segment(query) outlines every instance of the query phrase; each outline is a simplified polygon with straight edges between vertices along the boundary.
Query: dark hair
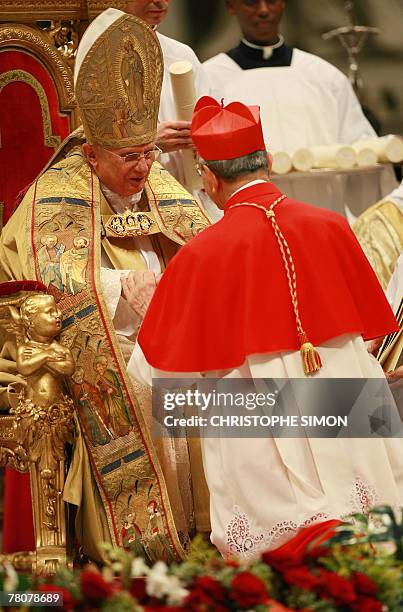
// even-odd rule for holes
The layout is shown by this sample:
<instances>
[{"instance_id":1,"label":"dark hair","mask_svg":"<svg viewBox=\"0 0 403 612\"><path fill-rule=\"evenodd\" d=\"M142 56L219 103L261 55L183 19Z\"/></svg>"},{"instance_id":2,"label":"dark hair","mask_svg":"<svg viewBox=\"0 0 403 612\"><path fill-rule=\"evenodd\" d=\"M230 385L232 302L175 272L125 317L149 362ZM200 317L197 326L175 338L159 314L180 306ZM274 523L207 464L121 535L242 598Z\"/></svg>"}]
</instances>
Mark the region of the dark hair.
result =
<instances>
[{"instance_id":1,"label":"dark hair","mask_svg":"<svg viewBox=\"0 0 403 612\"><path fill-rule=\"evenodd\" d=\"M204 163L220 178L224 180L230 181L247 174L255 172L262 169L268 171L267 155L266 151L259 150L237 158L226 160L205 160Z\"/></svg>"}]
</instances>

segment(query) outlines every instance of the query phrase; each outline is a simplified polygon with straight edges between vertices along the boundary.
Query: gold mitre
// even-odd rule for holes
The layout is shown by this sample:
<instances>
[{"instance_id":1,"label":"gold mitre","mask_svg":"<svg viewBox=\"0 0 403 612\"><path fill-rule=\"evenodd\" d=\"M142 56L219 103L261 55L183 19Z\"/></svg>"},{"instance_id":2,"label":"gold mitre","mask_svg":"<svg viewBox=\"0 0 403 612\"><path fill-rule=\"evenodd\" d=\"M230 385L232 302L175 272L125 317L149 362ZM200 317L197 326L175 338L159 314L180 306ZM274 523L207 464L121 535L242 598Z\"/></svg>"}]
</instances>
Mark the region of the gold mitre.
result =
<instances>
[{"instance_id":1,"label":"gold mitre","mask_svg":"<svg viewBox=\"0 0 403 612\"><path fill-rule=\"evenodd\" d=\"M89 25L78 48L75 66L75 90L77 102L80 109L85 133L88 143L108 148L119 148L142 145L151 142L155 139L163 74L163 58L161 48L156 35L143 21L116 9L107 9Z\"/></svg>"}]
</instances>

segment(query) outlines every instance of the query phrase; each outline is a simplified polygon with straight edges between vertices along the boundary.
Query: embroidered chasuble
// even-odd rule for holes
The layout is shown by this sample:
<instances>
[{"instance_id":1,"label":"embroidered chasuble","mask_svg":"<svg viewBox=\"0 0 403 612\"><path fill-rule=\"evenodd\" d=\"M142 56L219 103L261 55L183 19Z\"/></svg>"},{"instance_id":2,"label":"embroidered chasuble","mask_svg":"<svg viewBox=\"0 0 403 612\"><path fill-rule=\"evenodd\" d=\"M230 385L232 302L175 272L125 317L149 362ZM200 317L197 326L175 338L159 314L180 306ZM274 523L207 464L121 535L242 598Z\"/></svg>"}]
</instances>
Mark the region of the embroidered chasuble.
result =
<instances>
[{"instance_id":1,"label":"embroidered chasuble","mask_svg":"<svg viewBox=\"0 0 403 612\"><path fill-rule=\"evenodd\" d=\"M101 560L102 556L97 547L97 542L108 541L117 546L127 546L127 534L132 534L129 544L151 561L160 558L168 561L181 558L193 526L194 511L189 482L189 457L185 440L169 446L163 441L153 441L150 434L151 412L150 392L127 375L124 355L104 298L100 275L102 248L115 268L125 270L146 269L146 262L132 237L148 235L162 269L179 247L209 224L206 214L186 191L158 164L153 164L139 208L144 216L134 213L134 220L120 219L113 227L123 224L124 238L107 226L107 220L122 215L113 211L101 191L98 179L84 160L80 148L73 147L64 159L59 151L46 170L30 188L16 211L2 232L0 243L0 281L32 279L45 282L63 314L61 342L71 349L76 363L76 373L84 371L84 383L75 374L69 382L69 391L74 401L79 424L72 465L65 487L65 500L78 505L77 533L85 553L91 558ZM150 504L162 515L157 536L150 526ZM38 256L52 235L52 257ZM208 500L204 497L204 510L199 510L199 516L208 516ZM64 151L77 142L76 135L67 139ZM197 479L203 473L199 465ZM107 427L98 428L101 420Z\"/></svg>"},{"instance_id":2,"label":"embroidered chasuble","mask_svg":"<svg viewBox=\"0 0 403 612\"><path fill-rule=\"evenodd\" d=\"M140 251L133 246L134 240L130 238L109 237L105 236L102 241L102 247L113 266L116 270L125 270L129 269L138 271L147 269L146 263ZM101 193L101 216L103 220L106 217L114 215L114 211L109 204L105 196Z\"/></svg>"},{"instance_id":3,"label":"embroidered chasuble","mask_svg":"<svg viewBox=\"0 0 403 612\"><path fill-rule=\"evenodd\" d=\"M354 223L353 229L378 278L385 290L395 269L398 258L403 251L403 208L395 203L391 200L386 199L375 204L366 210Z\"/></svg>"}]
</instances>

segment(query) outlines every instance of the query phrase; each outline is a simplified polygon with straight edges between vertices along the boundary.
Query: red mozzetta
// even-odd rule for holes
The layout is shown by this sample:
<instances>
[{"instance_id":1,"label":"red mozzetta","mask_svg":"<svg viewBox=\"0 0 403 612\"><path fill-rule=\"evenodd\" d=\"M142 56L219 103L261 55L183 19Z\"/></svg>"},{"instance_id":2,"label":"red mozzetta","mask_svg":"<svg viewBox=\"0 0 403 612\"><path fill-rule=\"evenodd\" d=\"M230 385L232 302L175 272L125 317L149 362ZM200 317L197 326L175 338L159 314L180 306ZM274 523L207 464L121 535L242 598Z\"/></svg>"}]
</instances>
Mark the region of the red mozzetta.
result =
<instances>
[{"instance_id":1,"label":"red mozzetta","mask_svg":"<svg viewBox=\"0 0 403 612\"><path fill-rule=\"evenodd\" d=\"M204 231L182 248L169 264L158 286L139 333L139 342L147 360L152 366L167 371L192 372L232 368L242 365L247 355L299 350L300 346L283 259L270 221L262 210L250 206L232 207L235 203L252 202L268 208L282 194L272 183L266 182L246 187L230 198L226 205L224 218ZM399 328L379 283L346 220L335 213L286 198L275 207L276 220L288 243L296 269L298 301L302 324L311 342L317 347L329 339L348 333L360 333L366 340L384 335Z\"/></svg>"}]
</instances>

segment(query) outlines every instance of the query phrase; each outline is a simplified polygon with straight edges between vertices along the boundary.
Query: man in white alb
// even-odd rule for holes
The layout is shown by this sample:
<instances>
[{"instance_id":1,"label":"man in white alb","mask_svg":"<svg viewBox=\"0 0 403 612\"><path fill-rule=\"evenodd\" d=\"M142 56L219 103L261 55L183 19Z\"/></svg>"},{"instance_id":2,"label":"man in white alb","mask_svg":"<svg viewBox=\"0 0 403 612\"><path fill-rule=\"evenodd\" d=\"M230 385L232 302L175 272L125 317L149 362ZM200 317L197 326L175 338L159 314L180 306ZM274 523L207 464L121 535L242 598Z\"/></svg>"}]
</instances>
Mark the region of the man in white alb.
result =
<instances>
[{"instance_id":1,"label":"man in white alb","mask_svg":"<svg viewBox=\"0 0 403 612\"><path fill-rule=\"evenodd\" d=\"M287 45L279 31L280 23L286 4L285 0L225 0L228 11L237 18L242 32L242 38L238 46L224 53L220 53L203 64L211 83L213 95L218 99L225 98L226 104L236 99L248 104L260 104L263 128L266 142L272 151L292 151L302 147L340 143L350 144L360 139L374 137L375 133L362 111L361 107L347 78L334 66L317 56Z\"/></svg>"}]
</instances>

